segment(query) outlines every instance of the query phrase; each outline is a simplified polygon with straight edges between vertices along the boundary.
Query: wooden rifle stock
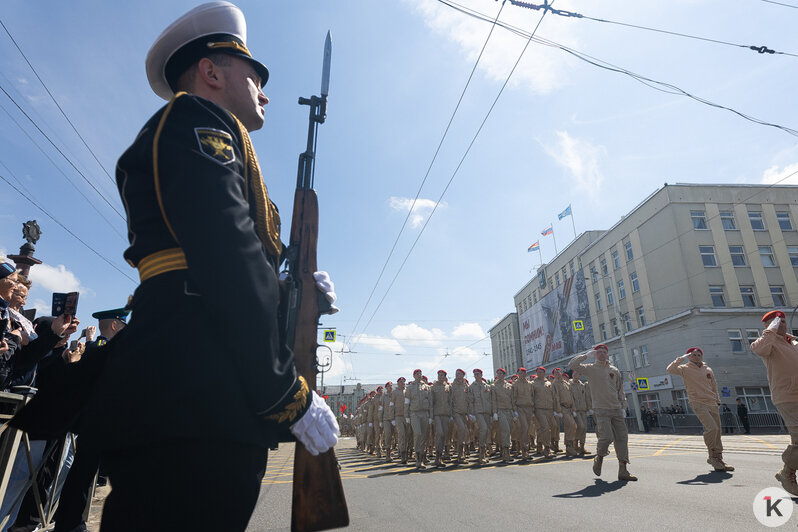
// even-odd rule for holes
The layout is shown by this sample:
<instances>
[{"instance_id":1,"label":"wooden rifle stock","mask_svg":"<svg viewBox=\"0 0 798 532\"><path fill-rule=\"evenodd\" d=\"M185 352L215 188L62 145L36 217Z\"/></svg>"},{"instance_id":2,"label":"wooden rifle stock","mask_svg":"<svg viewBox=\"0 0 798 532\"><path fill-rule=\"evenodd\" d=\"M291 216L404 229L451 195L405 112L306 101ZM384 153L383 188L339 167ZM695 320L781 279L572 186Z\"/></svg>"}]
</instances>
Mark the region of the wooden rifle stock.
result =
<instances>
[{"instance_id":1,"label":"wooden rifle stock","mask_svg":"<svg viewBox=\"0 0 798 532\"><path fill-rule=\"evenodd\" d=\"M294 271L289 270L294 288L293 294L296 298L293 304L297 306L293 346L297 370L306 380L315 394L317 368L316 364L317 326L320 315L319 294L312 275L317 269L316 253L318 238L318 201L314 189L298 187L295 194L289 253L295 254L293 258ZM317 456L312 456L301 443L297 441L295 452L291 529L298 532L323 530L348 526L349 516L336 457L333 448Z\"/></svg>"}]
</instances>

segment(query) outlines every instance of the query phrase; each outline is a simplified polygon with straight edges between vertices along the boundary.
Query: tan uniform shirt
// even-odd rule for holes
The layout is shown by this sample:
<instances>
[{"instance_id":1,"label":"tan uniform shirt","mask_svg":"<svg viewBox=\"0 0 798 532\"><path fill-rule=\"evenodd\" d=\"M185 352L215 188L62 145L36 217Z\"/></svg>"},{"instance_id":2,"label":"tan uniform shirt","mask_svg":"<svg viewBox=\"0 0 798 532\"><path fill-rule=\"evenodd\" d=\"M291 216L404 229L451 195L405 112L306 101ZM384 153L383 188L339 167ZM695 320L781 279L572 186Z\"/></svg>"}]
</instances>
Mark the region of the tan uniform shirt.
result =
<instances>
[{"instance_id":1,"label":"tan uniform shirt","mask_svg":"<svg viewBox=\"0 0 798 532\"><path fill-rule=\"evenodd\" d=\"M622 378L619 370L607 362L596 361L590 364L581 364L588 358L586 353L575 357L569 362L569 367L576 370L587 378L590 384L592 408L611 410L625 408L626 400L623 391Z\"/></svg>"},{"instance_id":2,"label":"tan uniform shirt","mask_svg":"<svg viewBox=\"0 0 798 532\"><path fill-rule=\"evenodd\" d=\"M436 380L432 385L433 413L436 416L452 416L452 410L450 388L449 384L440 382Z\"/></svg>"},{"instance_id":3,"label":"tan uniform shirt","mask_svg":"<svg viewBox=\"0 0 798 532\"><path fill-rule=\"evenodd\" d=\"M541 379L536 377L532 382L532 386L534 407L537 409L551 409L558 410L558 406L556 403L556 398L555 391L550 382L546 378Z\"/></svg>"},{"instance_id":4,"label":"tan uniform shirt","mask_svg":"<svg viewBox=\"0 0 798 532\"><path fill-rule=\"evenodd\" d=\"M450 387L452 410L455 413L463 415L468 413L468 400L469 390L468 386L464 380L459 383L456 378L451 384Z\"/></svg>"},{"instance_id":5,"label":"tan uniform shirt","mask_svg":"<svg viewBox=\"0 0 798 532\"><path fill-rule=\"evenodd\" d=\"M414 381L406 384L405 396L410 399L409 408L410 406L410 412L416 412L423 411L427 412L429 417L432 418L432 401L431 392L428 385L421 382Z\"/></svg>"},{"instance_id":6,"label":"tan uniform shirt","mask_svg":"<svg viewBox=\"0 0 798 532\"><path fill-rule=\"evenodd\" d=\"M511 384L505 380L495 380L492 389L492 401L493 413L496 413L500 410L513 410L512 393Z\"/></svg>"},{"instance_id":7,"label":"tan uniform shirt","mask_svg":"<svg viewBox=\"0 0 798 532\"><path fill-rule=\"evenodd\" d=\"M390 421L394 420L395 416L395 405L392 400L392 396L385 392L382 396L382 401L381 403L383 408L382 415L382 421Z\"/></svg>"},{"instance_id":8,"label":"tan uniform shirt","mask_svg":"<svg viewBox=\"0 0 798 532\"><path fill-rule=\"evenodd\" d=\"M512 391L513 401L516 407L533 407L532 392L532 384L524 378L518 378L512 385Z\"/></svg>"},{"instance_id":9,"label":"tan uniform shirt","mask_svg":"<svg viewBox=\"0 0 798 532\"><path fill-rule=\"evenodd\" d=\"M571 391L574 401L574 405L573 409L578 412L584 412L588 410L586 395L586 385L579 380L571 379L570 383L571 385Z\"/></svg>"},{"instance_id":10,"label":"tan uniform shirt","mask_svg":"<svg viewBox=\"0 0 798 532\"><path fill-rule=\"evenodd\" d=\"M556 391L559 405L566 408L573 408L574 404L574 397L569 383L562 379L555 380L553 385Z\"/></svg>"},{"instance_id":11,"label":"tan uniform shirt","mask_svg":"<svg viewBox=\"0 0 798 532\"><path fill-rule=\"evenodd\" d=\"M469 387L469 413L473 415L481 414L490 415L493 413L492 406L492 387L486 383L484 379L483 380L473 382Z\"/></svg>"},{"instance_id":12,"label":"tan uniform shirt","mask_svg":"<svg viewBox=\"0 0 798 532\"><path fill-rule=\"evenodd\" d=\"M668 365L666 369L667 373L680 376L683 378L688 397L691 404L698 403L716 406L720 403L719 395L717 389L717 383L715 379L714 373L710 367L703 363L699 366L689 360L685 363L681 356Z\"/></svg>"},{"instance_id":13,"label":"tan uniform shirt","mask_svg":"<svg viewBox=\"0 0 798 532\"><path fill-rule=\"evenodd\" d=\"M773 404L778 404L798 402L798 340L794 337L788 336L789 340L774 331L765 330L760 338L754 341L751 345L753 352L761 357L766 367Z\"/></svg>"},{"instance_id":14,"label":"tan uniform shirt","mask_svg":"<svg viewBox=\"0 0 798 532\"><path fill-rule=\"evenodd\" d=\"M394 411L395 417L406 417L405 408L405 396L404 391L397 387L393 391L391 395L391 399L394 404Z\"/></svg>"}]
</instances>

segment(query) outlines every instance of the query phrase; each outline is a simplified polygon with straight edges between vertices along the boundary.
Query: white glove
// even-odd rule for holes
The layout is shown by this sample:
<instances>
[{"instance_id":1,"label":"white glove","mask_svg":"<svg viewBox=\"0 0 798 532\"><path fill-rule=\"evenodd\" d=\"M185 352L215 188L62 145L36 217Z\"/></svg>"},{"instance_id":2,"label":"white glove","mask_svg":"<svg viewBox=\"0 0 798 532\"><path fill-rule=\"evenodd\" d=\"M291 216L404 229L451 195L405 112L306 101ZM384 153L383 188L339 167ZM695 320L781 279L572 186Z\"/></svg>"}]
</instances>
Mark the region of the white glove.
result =
<instances>
[{"instance_id":1,"label":"white glove","mask_svg":"<svg viewBox=\"0 0 798 532\"><path fill-rule=\"evenodd\" d=\"M588 416L589 415L591 415L595 412L591 409L587 411Z\"/></svg>"},{"instance_id":2,"label":"white glove","mask_svg":"<svg viewBox=\"0 0 798 532\"><path fill-rule=\"evenodd\" d=\"M335 292L334 284L331 280L329 274L325 271L316 271L313 275L317 288L323 293L330 304L334 304L337 298Z\"/></svg>"},{"instance_id":3,"label":"white glove","mask_svg":"<svg viewBox=\"0 0 798 532\"><path fill-rule=\"evenodd\" d=\"M310 407L307 411L297 422L290 426L290 430L294 435L305 447L311 455L315 456L328 450L336 445L340 432L338 424L332 411L326 403L324 399L317 394L312 392L312 402Z\"/></svg>"},{"instance_id":4,"label":"white glove","mask_svg":"<svg viewBox=\"0 0 798 532\"><path fill-rule=\"evenodd\" d=\"M368 425L370 429L371 428L373 427L373 423L370 422Z\"/></svg>"},{"instance_id":5,"label":"white glove","mask_svg":"<svg viewBox=\"0 0 798 532\"><path fill-rule=\"evenodd\" d=\"M404 400L404 404L407 405L411 404L410 403L410 399L409 398L405 398Z\"/></svg>"},{"instance_id":6,"label":"white glove","mask_svg":"<svg viewBox=\"0 0 798 532\"><path fill-rule=\"evenodd\" d=\"M576 412L572 412L572 413L574 417L578 417Z\"/></svg>"},{"instance_id":7,"label":"white glove","mask_svg":"<svg viewBox=\"0 0 798 532\"><path fill-rule=\"evenodd\" d=\"M411 421L409 417L408 417L406 418L405 419L406 423L408 423L408 425Z\"/></svg>"},{"instance_id":8,"label":"white glove","mask_svg":"<svg viewBox=\"0 0 798 532\"><path fill-rule=\"evenodd\" d=\"M626 413L624 409L622 407L619 411L621 417L626 417Z\"/></svg>"},{"instance_id":9,"label":"white glove","mask_svg":"<svg viewBox=\"0 0 798 532\"><path fill-rule=\"evenodd\" d=\"M768 325L767 330L776 331L777 331L779 326L781 322L781 318L777 317L772 320L770 324Z\"/></svg>"},{"instance_id":10,"label":"white glove","mask_svg":"<svg viewBox=\"0 0 798 532\"><path fill-rule=\"evenodd\" d=\"M383 410L383 408L384 407L380 406L378 408L379 411Z\"/></svg>"},{"instance_id":11,"label":"white glove","mask_svg":"<svg viewBox=\"0 0 798 532\"><path fill-rule=\"evenodd\" d=\"M562 417L562 413L558 412L554 412L554 416L557 417Z\"/></svg>"},{"instance_id":12,"label":"white glove","mask_svg":"<svg viewBox=\"0 0 798 532\"><path fill-rule=\"evenodd\" d=\"M498 421L499 417L498 419L498 413L494 413L493 415L493 419L494 421Z\"/></svg>"},{"instance_id":13,"label":"white glove","mask_svg":"<svg viewBox=\"0 0 798 532\"><path fill-rule=\"evenodd\" d=\"M396 424L395 420L391 420L391 425L393 426L397 425Z\"/></svg>"},{"instance_id":14,"label":"white glove","mask_svg":"<svg viewBox=\"0 0 798 532\"><path fill-rule=\"evenodd\" d=\"M514 417L518 417L519 415L517 411L514 411L513 413Z\"/></svg>"},{"instance_id":15,"label":"white glove","mask_svg":"<svg viewBox=\"0 0 798 532\"><path fill-rule=\"evenodd\" d=\"M449 421L453 421L454 419L451 415L449 418Z\"/></svg>"},{"instance_id":16,"label":"white glove","mask_svg":"<svg viewBox=\"0 0 798 532\"><path fill-rule=\"evenodd\" d=\"M477 420L475 419L477 418L473 415L469 414L468 417L473 421Z\"/></svg>"},{"instance_id":17,"label":"white glove","mask_svg":"<svg viewBox=\"0 0 798 532\"><path fill-rule=\"evenodd\" d=\"M391 407L395 405L394 404L393 402L389 402L389 406Z\"/></svg>"},{"instance_id":18,"label":"white glove","mask_svg":"<svg viewBox=\"0 0 798 532\"><path fill-rule=\"evenodd\" d=\"M433 424L433 418L428 418L428 424L431 425Z\"/></svg>"}]
</instances>

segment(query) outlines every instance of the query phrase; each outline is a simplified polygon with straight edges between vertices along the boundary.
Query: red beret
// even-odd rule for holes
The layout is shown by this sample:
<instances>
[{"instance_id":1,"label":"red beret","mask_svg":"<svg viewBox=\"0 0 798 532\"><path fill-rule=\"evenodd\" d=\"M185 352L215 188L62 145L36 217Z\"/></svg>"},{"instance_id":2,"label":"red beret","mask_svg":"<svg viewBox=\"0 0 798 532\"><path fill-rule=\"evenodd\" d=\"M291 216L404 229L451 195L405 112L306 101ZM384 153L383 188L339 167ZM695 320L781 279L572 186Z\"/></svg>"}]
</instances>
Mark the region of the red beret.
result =
<instances>
[{"instance_id":1,"label":"red beret","mask_svg":"<svg viewBox=\"0 0 798 532\"><path fill-rule=\"evenodd\" d=\"M604 344L598 344L592 348L595 350L599 350L598 349L602 348L607 351L609 351L608 347Z\"/></svg>"},{"instance_id":2,"label":"red beret","mask_svg":"<svg viewBox=\"0 0 798 532\"><path fill-rule=\"evenodd\" d=\"M524 372L524 373L526 372L526 368L524 367L519 367L518 370L520 372Z\"/></svg>"},{"instance_id":3,"label":"red beret","mask_svg":"<svg viewBox=\"0 0 798 532\"><path fill-rule=\"evenodd\" d=\"M482 374L484 372L481 369L477 368L473 370L473 373L478 373Z\"/></svg>"},{"instance_id":4,"label":"red beret","mask_svg":"<svg viewBox=\"0 0 798 532\"><path fill-rule=\"evenodd\" d=\"M703 356L703 352L700 348L696 347L691 347L686 350L686 354L690 354L695 351L697 351L701 353Z\"/></svg>"},{"instance_id":5,"label":"red beret","mask_svg":"<svg viewBox=\"0 0 798 532\"><path fill-rule=\"evenodd\" d=\"M417 373L422 373L422 370L420 369L416 369L413 371L413 375L415 375Z\"/></svg>"},{"instance_id":6,"label":"red beret","mask_svg":"<svg viewBox=\"0 0 798 532\"><path fill-rule=\"evenodd\" d=\"M537 368L536 371L537 373L537 371L541 371L541 370L545 372L547 370L543 367L541 366Z\"/></svg>"},{"instance_id":7,"label":"red beret","mask_svg":"<svg viewBox=\"0 0 798 532\"><path fill-rule=\"evenodd\" d=\"M404 377L400 377L397 379L397 383L401 381L404 382L406 381L406 378Z\"/></svg>"},{"instance_id":8,"label":"red beret","mask_svg":"<svg viewBox=\"0 0 798 532\"><path fill-rule=\"evenodd\" d=\"M549 374L548 376L547 374L547 378L551 380L553 380L555 378L553 374Z\"/></svg>"},{"instance_id":9,"label":"red beret","mask_svg":"<svg viewBox=\"0 0 798 532\"><path fill-rule=\"evenodd\" d=\"M766 322L771 320L777 317L784 319L786 318L785 313L779 310L775 310L767 313L762 317L762 322Z\"/></svg>"},{"instance_id":10,"label":"red beret","mask_svg":"<svg viewBox=\"0 0 798 532\"><path fill-rule=\"evenodd\" d=\"M457 369L456 372L457 373L462 373L464 376L466 373L465 371L461 369Z\"/></svg>"},{"instance_id":11,"label":"red beret","mask_svg":"<svg viewBox=\"0 0 798 532\"><path fill-rule=\"evenodd\" d=\"M500 372L504 373L506 376L506 370L502 368L498 368L496 371L497 373Z\"/></svg>"},{"instance_id":12,"label":"red beret","mask_svg":"<svg viewBox=\"0 0 798 532\"><path fill-rule=\"evenodd\" d=\"M371 396L375 396L376 395L376 391L371 391L369 395Z\"/></svg>"},{"instance_id":13,"label":"red beret","mask_svg":"<svg viewBox=\"0 0 798 532\"><path fill-rule=\"evenodd\" d=\"M558 367L553 369L555 370L553 371L558 371L562 372L562 369Z\"/></svg>"},{"instance_id":14,"label":"red beret","mask_svg":"<svg viewBox=\"0 0 798 532\"><path fill-rule=\"evenodd\" d=\"M441 369L440 371L439 369L437 373L439 374L443 373L445 376L447 373L446 371Z\"/></svg>"},{"instance_id":15,"label":"red beret","mask_svg":"<svg viewBox=\"0 0 798 532\"><path fill-rule=\"evenodd\" d=\"M393 382L389 381L384 385L387 387L391 386L392 388L392 383Z\"/></svg>"},{"instance_id":16,"label":"red beret","mask_svg":"<svg viewBox=\"0 0 798 532\"><path fill-rule=\"evenodd\" d=\"M383 389L383 387L382 386L378 386L376 390L378 391L382 391Z\"/></svg>"}]
</instances>

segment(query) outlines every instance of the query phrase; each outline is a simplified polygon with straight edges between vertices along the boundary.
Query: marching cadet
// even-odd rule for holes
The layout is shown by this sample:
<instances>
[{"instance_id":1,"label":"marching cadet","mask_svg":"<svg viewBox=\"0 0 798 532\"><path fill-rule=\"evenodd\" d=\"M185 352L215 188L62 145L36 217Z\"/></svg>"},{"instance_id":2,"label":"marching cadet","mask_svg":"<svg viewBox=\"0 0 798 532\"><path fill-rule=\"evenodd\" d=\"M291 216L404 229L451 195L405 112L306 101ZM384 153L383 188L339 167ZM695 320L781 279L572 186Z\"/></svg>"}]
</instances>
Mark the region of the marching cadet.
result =
<instances>
[{"instance_id":1,"label":"marching cadet","mask_svg":"<svg viewBox=\"0 0 798 532\"><path fill-rule=\"evenodd\" d=\"M469 404L469 414L478 427L478 433L479 443L477 465L484 465L486 462L486 456L487 440L492 412L492 390L483 377L483 373L481 369L473 369L474 382L470 385L468 394Z\"/></svg>"},{"instance_id":2,"label":"marching cadet","mask_svg":"<svg viewBox=\"0 0 798 532\"><path fill-rule=\"evenodd\" d=\"M578 371L574 370L570 381L572 394L574 399L574 409L576 425L575 444L577 453L582 456L588 453L584 448L587 428L587 412L589 409L589 396L585 385L580 379L581 375Z\"/></svg>"},{"instance_id":3,"label":"marching cadet","mask_svg":"<svg viewBox=\"0 0 798 532\"><path fill-rule=\"evenodd\" d=\"M381 452L383 444L382 431L383 405L382 403L384 395L384 390L382 386L378 386L376 390L376 395L374 398L374 404L373 415L374 445L377 458L382 458L382 452Z\"/></svg>"},{"instance_id":4,"label":"marching cadet","mask_svg":"<svg viewBox=\"0 0 798 532\"><path fill-rule=\"evenodd\" d=\"M518 378L512 383L512 394L518 421L520 434L521 460L526 462L529 457L529 442L530 426L534 424L534 407L532 399L532 384L526 379L526 369L523 367L518 367Z\"/></svg>"},{"instance_id":5,"label":"marching cadet","mask_svg":"<svg viewBox=\"0 0 798 532\"><path fill-rule=\"evenodd\" d=\"M501 463L507 463L512 462L510 455L510 440L511 424L514 410L512 396L512 389L510 383L505 381L506 372L502 367L496 370L494 382L491 389L492 393L491 402L492 400L493 419L499 423L499 433L501 448Z\"/></svg>"},{"instance_id":6,"label":"marching cadet","mask_svg":"<svg viewBox=\"0 0 798 532\"><path fill-rule=\"evenodd\" d=\"M573 409L574 405L574 397L569 384L567 375L562 372L561 368L555 368L553 373L555 377L553 384L556 391L558 401L560 408L560 416L563 422L563 426L566 449L566 456L576 456L577 454L574 441L576 433L576 423Z\"/></svg>"},{"instance_id":7,"label":"marching cadet","mask_svg":"<svg viewBox=\"0 0 798 532\"><path fill-rule=\"evenodd\" d=\"M559 434L559 425L554 415L554 410L557 403L554 389L546 376L546 369L539 366L536 370L536 377L532 382L532 391L534 410L538 428L538 452L545 457L551 456L553 451L551 445L553 439L552 432L552 427L556 425L557 434Z\"/></svg>"},{"instance_id":8,"label":"marching cadet","mask_svg":"<svg viewBox=\"0 0 798 532\"><path fill-rule=\"evenodd\" d=\"M366 404L367 441L367 452L373 455L375 452L375 446L378 442L375 441L375 435L379 432L375 432L374 421L377 417L377 402L376 398L377 392L372 390L369 394L369 398Z\"/></svg>"},{"instance_id":9,"label":"marching cadet","mask_svg":"<svg viewBox=\"0 0 798 532\"><path fill-rule=\"evenodd\" d=\"M416 456L416 468L419 470L425 469L423 462L425 458L427 427L433 425L433 415L431 391L428 385L422 381L422 372L419 368L413 371L414 381L406 386L405 396L407 400L406 404L409 408L412 429L414 434L414 449Z\"/></svg>"},{"instance_id":10,"label":"marching cadet","mask_svg":"<svg viewBox=\"0 0 798 532\"><path fill-rule=\"evenodd\" d=\"M391 400L393 404L395 420L395 425L397 437L397 446L402 465L407 463L407 438L409 427L409 412L406 408L406 402L410 402L405 397L405 377L399 377L397 380L397 386L391 394Z\"/></svg>"},{"instance_id":11,"label":"marching cadet","mask_svg":"<svg viewBox=\"0 0 798 532\"><path fill-rule=\"evenodd\" d=\"M783 467L776 475L776 479L780 481L784 489L793 495L798 495L798 484L796 484L796 469L798 469L798 388L794 385L798 375L798 339L787 333L787 326L784 312L776 310L765 314L761 321L768 326L761 336L751 344L752 351L761 358L766 367L773 402L784 421L791 438L791 443L782 454Z\"/></svg>"},{"instance_id":12,"label":"marching cadet","mask_svg":"<svg viewBox=\"0 0 798 532\"><path fill-rule=\"evenodd\" d=\"M432 386L432 394L435 434L435 460L434 465L437 467L443 467L444 465L441 458L448 433L449 421L452 416L452 410L450 386L446 381L447 373L443 370L439 370L437 374L437 379Z\"/></svg>"},{"instance_id":13,"label":"marching cadet","mask_svg":"<svg viewBox=\"0 0 798 532\"><path fill-rule=\"evenodd\" d=\"M457 368L454 381L450 385L452 412L456 429L457 457L454 462L459 464L465 462L467 435L467 428L466 424L469 406L469 389L467 381L465 379L465 371Z\"/></svg>"},{"instance_id":14,"label":"marching cadet","mask_svg":"<svg viewBox=\"0 0 798 532\"><path fill-rule=\"evenodd\" d=\"M386 457L385 463L392 462L391 454L392 450L392 440L393 428L396 424L395 417L395 404L392 395L393 389L392 382L388 381L385 385L385 390L382 396L381 407L382 405L382 419L383 439Z\"/></svg>"},{"instance_id":15,"label":"marching cadet","mask_svg":"<svg viewBox=\"0 0 798 532\"><path fill-rule=\"evenodd\" d=\"M707 462L717 471L733 471L734 467L724 463L722 455L721 424L718 408L720 402L717 385L713 371L709 366L703 363L703 351L697 347L692 347L687 350L685 355L678 357L666 367L666 373L681 376L684 382L690 404L699 419L704 427L704 439L709 455Z\"/></svg>"},{"instance_id":16,"label":"marching cadet","mask_svg":"<svg viewBox=\"0 0 798 532\"><path fill-rule=\"evenodd\" d=\"M608 347L604 344L599 344L589 353L576 356L569 364L570 368L578 371L586 376L589 381L593 407L598 427L598 447L592 470L596 475L600 476L604 456L609 454L609 445L614 442L615 449L619 462L618 480L636 481L637 477L630 474L626 468L629 462L628 445L628 433L625 422L625 415L626 399L623 391L622 378L618 369L609 364ZM592 353L595 357L595 362L590 364L583 363L588 357Z\"/></svg>"}]
</instances>

